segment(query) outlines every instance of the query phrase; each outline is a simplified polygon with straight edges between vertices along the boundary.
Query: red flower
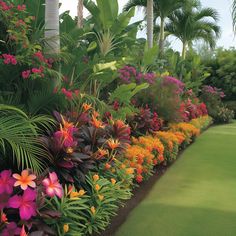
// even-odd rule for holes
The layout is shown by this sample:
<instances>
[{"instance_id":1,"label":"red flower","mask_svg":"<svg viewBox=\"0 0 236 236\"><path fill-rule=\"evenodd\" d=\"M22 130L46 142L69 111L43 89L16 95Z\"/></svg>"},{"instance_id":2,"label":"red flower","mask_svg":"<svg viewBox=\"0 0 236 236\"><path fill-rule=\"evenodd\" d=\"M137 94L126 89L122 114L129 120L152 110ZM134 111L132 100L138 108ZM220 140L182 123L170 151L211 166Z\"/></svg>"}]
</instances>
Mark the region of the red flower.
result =
<instances>
[{"instance_id":1,"label":"red flower","mask_svg":"<svg viewBox=\"0 0 236 236\"><path fill-rule=\"evenodd\" d=\"M60 198L62 198L63 194L63 190L61 185L58 180L57 174L54 172L50 173L49 174L49 178L44 179L42 182L42 183L46 189L46 192L48 196L53 197L56 195L57 196Z\"/></svg>"},{"instance_id":2,"label":"red flower","mask_svg":"<svg viewBox=\"0 0 236 236\"><path fill-rule=\"evenodd\" d=\"M36 216L36 205L35 201L36 197L36 191L28 188L29 189L25 190L22 196L18 195L16 195L11 198L10 197L9 204L8 202L9 207L19 209L20 214L20 218L23 220L29 220L32 216Z\"/></svg>"},{"instance_id":3,"label":"red flower","mask_svg":"<svg viewBox=\"0 0 236 236\"><path fill-rule=\"evenodd\" d=\"M144 180L143 179L142 175L137 175L136 177L136 181L139 183L140 183Z\"/></svg>"},{"instance_id":4,"label":"red flower","mask_svg":"<svg viewBox=\"0 0 236 236\"><path fill-rule=\"evenodd\" d=\"M0 173L0 194L4 193L11 194L13 192L13 188L14 180L11 176L11 174L12 174L10 170L5 170Z\"/></svg>"}]
</instances>

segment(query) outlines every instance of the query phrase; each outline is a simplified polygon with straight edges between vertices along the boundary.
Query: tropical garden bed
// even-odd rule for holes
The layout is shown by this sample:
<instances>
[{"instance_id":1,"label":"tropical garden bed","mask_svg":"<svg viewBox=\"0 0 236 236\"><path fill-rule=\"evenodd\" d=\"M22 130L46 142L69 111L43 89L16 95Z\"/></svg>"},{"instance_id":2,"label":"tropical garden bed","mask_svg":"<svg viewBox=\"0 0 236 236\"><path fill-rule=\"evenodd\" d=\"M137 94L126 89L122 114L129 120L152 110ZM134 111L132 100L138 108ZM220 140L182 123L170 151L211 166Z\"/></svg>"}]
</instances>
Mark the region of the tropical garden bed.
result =
<instances>
[{"instance_id":1,"label":"tropical garden bed","mask_svg":"<svg viewBox=\"0 0 236 236\"><path fill-rule=\"evenodd\" d=\"M31 0L21 1L0 0L0 163L0 235L90 235L104 230L121 205L132 196L137 186L151 177L156 170L163 170L176 159L179 151L184 150L207 127L214 121L221 122L230 122L234 113L223 105L222 99L225 95L221 90L208 85L202 86L202 81L179 80L171 76L162 66L158 67L157 56L163 56L157 47L149 47L144 40L137 40L136 36L139 23L129 24L131 18L134 14L134 7L118 14L118 1L97 1L97 5L90 1L83 2L92 15L84 23L84 28L78 27L78 19L72 19L68 12L58 15L58 1L35 1L33 5ZM183 67L181 71L176 72L179 77L185 77L188 69ZM54 10L56 14L49 16ZM183 56L185 60L186 50Z\"/></svg>"}]
</instances>

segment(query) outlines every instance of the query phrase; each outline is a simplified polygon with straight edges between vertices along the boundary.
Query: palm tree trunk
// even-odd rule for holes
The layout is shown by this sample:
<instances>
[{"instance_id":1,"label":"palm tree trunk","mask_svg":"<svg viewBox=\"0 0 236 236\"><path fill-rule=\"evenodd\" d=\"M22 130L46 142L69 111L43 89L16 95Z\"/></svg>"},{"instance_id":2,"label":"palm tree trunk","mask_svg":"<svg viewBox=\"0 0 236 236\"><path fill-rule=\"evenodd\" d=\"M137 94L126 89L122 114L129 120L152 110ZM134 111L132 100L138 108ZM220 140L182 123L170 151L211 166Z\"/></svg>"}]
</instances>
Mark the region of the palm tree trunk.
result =
<instances>
[{"instance_id":1,"label":"palm tree trunk","mask_svg":"<svg viewBox=\"0 0 236 236\"><path fill-rule=\"evenodd\" d=\"M161 17L160 28L160 36L159 43L160 57L162 57L164 53L164 24L165 18L163 17Z\"/></svg>"},{"instance_id":2,"label":"palm tree trunk","mask_svg":"<svg viewBox=\"0 0 236 236\"><path fill-rule=\"evenodd\" d=\"M147 35L148 47L151 48L153 47L153 0L147 0Z\"/></svg>"},{"instance_id":3,"label":"palm tree trunk","mask_svg":"<svg viewBox=\"0 0 236 236\"><path fill-rule=\"evenodd\" d=\"M83 0L78 0L77 12L78 20L77 24L78 28L83 28Z\"/></svg>"},{"instance_id":4,"label":"palm tree trunk","mask_svg":"<svg viewBox=\"0 0 236 236\"><path fill-rule=\"evenodd\" d=\"M46 0L45 3L45 30L46 46L48 50L49 53L59 53L60 51L60 46L59 27L59 0Z\"/></svg>"},{"instance_id":5,"label":"palm tree trunk","mask_svg":"<svg viewBox=\"0 0 236 236\"><path fill-rule=\"evenodd\" d=\"M182 59L186 59L186 54L187 46L187 42L183 42L182 55Z\"/></svg>"}]
</instances>

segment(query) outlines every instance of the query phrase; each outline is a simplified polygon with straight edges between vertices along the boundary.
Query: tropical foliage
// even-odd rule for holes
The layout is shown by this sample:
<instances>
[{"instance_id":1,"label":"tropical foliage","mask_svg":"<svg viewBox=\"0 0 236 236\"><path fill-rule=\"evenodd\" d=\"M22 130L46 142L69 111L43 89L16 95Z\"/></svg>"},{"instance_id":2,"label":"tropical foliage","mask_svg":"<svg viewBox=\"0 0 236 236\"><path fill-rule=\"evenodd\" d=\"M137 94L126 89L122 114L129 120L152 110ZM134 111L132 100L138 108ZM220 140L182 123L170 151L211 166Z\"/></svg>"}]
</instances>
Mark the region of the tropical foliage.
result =
<instances>
[{"instance_id":1,"label":"tropical foliage","mask_svg":"<svg viewBox=\"0 0 236 236\"><path fill-rule=\"evenodd\" d=\"M217 15L213 9L201 9L191 4L190 0L183 5L181 1L130 1L123 12L119 13L118 0L78 0L78 15L74 20L67 11L59 15L59 1L27 0L0 0L0 235L93 235L105 229L121 205L132 196L132 190L140 183L146 180L159 168L164 169L177 158L179 152L196 139L198 135L212 123L212 119L208 114L212 115L215 122L230 122L233 115L232 111L224 107L222 102L223 92L217 88L208 86L202 87L202 81L209 76L200 60L191 49L185 58L167 48L164 35L171 33L169 23L174 19L173 26L179 23L178 16L190 19L192 24L186 23L186 32L178 27L179 37L186 36L183 40L190 49L194 40L203 38L213 46L213 35L218 36ZM137 31L142 21L129 24L135 13L134 7L141 4L147 9L147 18L148 40L137 39ZM160 17L161 23L161 31L158 37L160 51L153 43L153 26ZM89 17L83 19L83 6L89 11ZM207 22L204 17L210 17L216 21Z\"/></svg>"}]
</instances>

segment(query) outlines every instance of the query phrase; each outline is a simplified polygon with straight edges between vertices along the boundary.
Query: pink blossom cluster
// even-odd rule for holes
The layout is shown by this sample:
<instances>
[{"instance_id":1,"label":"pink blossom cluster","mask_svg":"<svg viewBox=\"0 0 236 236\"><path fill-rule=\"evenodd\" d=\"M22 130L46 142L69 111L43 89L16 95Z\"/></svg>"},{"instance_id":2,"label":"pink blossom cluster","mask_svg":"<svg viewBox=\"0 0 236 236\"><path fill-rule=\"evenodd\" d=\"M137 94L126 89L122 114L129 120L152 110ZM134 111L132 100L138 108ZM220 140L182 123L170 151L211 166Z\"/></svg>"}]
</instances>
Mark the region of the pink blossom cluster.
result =
<instances>
[{"instance_id":1,"label":"pink blossom cluster","mask_svg":"<svg viewBox=\"0 0 236 236\"><path fill-rule=\"evenodd\" d=\"M0 57L1 58L3 58L3 63L6 64L16 65L17 64L17 60L15 56L10 54L2 54Z\"/></svg>"},{"instance_id":2,"label":"pink blossom cluster","mask_svg":"<svg viewBox=\"0 0 236 236\"><path fill-rule=\"evenodd\" d=\"M12 7L13 9L13 5L12 4L8 5L7 4L7 3L1 0L0 1L0 9L3 11L7 11L11 9Z\"/></svg>"},{"instance_id":3,"label":"pink blossom cluster","mask_svg":"<svg viewBox=\"0 0 236 236\"><path fill-rule=\"evenodd\" d=\"M202 90L203 92L218 96L221 98L224 98L225 96L224 92L220 89L218 88L206 85L207 86L203 86Z\"/></svg>"},{"instance_id":4,"label":"pink blossom cluster","mask_svg":"<svg viewBox=\"0 0 236 236\"><path fill-rule=\"evenodd\" d=\"M73 99L73 95L74 95L78 96L79 92L79 90L75 90L73 91L65 89L67 88L62 88L61 91L66 97L66 98L70 100Z\"/></svg>"},{"instance_id":5,"label":"pink blossom cluster","mask_svg":"<svg viewBox=\"0 0 236 236\"><path fill-rule=\"evenodd\" d=\"M46 59L41 51L39 51L35 53L34 54L33 56L39 60L39 61L44 63L47 64L48 68L52 68L52 63L53 65L54 61L52 58Z\"/></svg>"},{"instance_id":6,"label":"pink blossom cluster","mask_svg":"<svg viewBox=\"0 0 236 236\"><path fill-rule=\"evenodd\" d=\"M155 73L143 73L139 72L132 66L125 66L119 70L119 76L123 81L123 82L128 84L132 82L132 80L137 83L139 84L143 81L144 82L146 82L150 84L154 84L155 82L156 77Z\"/></svg>"},{"instance_id":7,"label":"pink blossom cluster","mask_svg":"<svg viewBox=\"0 0 236 236\"><path fill-rule=\"evenodd\" d=\"M174 77L169 76L165 76L163 79L162 84L162 86L166 86L173 85L176 87L176 93L178 94L183 93L185 86L185 84L181 81L177 79Z\"/></svg>"}]
</instances>

